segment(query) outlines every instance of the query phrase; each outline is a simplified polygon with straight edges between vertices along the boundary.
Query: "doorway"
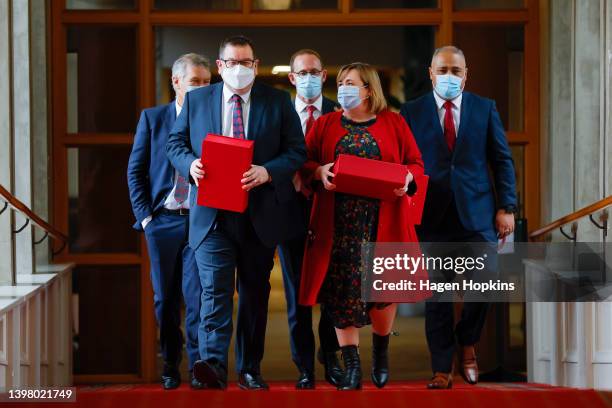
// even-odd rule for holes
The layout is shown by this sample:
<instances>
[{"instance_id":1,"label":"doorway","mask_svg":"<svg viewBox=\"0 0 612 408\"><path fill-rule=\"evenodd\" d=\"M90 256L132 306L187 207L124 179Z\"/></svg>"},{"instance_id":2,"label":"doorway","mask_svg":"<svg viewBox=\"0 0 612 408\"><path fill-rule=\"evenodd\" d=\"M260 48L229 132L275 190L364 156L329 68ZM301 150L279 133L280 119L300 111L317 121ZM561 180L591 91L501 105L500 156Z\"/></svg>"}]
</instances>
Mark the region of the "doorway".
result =
<instances>
[{"instance_id":1,"label":"doorway","mask_svg":"<svg viewBox=\"0 0 612 408\"><path fill-rule=\"evenodd\" d=\"M539 65L538 2L534 0L477 1L471 0L228 0L224 1L198 0L69 0L52 2L53 114L53 222L62 230L70 233L70 246L55 258L55 262L75 262L74 288L78 301L80 323L75 354L75 382L149 382L158 379L156 331L144 238L131 229L132 220L124 174L140 109L171 101L168 70L173 60L186 51L200 52L215 60L219 39L238 32L253 38L263 65L259 79L291 91L287 78L271 72L276 65L287 65L290 54L303 46L319 50L330 73L325 92L333 98L335 73L342 64L359 60L378 66L391 108L430 90L426 69L434 47L453 42L466 52L470 74L467 89L496 100L515 157L522 210L533 228L539 225ZM405 308L398 342L413 341L422 358L419 368L428 365L422 325L418 309ZM267 335L277 337L288 331L282 316L282 282L275 270L270 310L278 319L271 320ZM508 347L519 351L524 343L520 307L507 315L515 316L508 335ZM289 370L269 379L294 379L287 337L274 353ZM421 378L430 374L410 369L395 371Z\"/></svg>"}]
</instances>

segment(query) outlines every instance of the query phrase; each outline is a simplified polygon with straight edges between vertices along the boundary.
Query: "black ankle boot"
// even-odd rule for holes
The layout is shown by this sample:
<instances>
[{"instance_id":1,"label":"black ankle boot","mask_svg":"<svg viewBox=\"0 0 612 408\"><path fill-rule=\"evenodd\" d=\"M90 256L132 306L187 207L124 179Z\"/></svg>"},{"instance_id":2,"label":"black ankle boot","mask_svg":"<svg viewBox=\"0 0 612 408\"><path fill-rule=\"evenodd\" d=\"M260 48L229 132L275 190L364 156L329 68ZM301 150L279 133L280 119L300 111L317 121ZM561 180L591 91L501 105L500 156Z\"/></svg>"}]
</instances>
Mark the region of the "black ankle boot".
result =
<instances>
[{"instance_id":1,"label":"black ankle boot","mask_svg":"<svg viewBox=\"0 0 612 408\"><path fill-rule=\"evenodd\" d=\"M323 352L320 347L317 353L317 358L320 363L324 365L325 376L325 380L330 384L336 387L341 384L345 374L342 368L338 359L336 351L327 352Z\"/></svg>"},{"instance_id":2,"label":"black ankle boot","mask_svg":"<svg viewBox=\"0 0 612 408\"><path fill-rule=\"evenodd\" d=\"M373 332L372 367L371 378L376 387L383 388L386 384L389 378L388 359L388 353L389 335L381 336Z\"/></svg>"},{"instance_id":3,"label":"black ankle boot","mask_svg":"<svg viewBox=\"0 0 612 408\"><path fill-rule=\"evenodd\" d=\"M362 373L358 348L356 345L350 345L341 347L341 352L345 367L345 374L342 383L338 386L338 390L357 390L361 389Z\"/></svg>"}]
</instances>

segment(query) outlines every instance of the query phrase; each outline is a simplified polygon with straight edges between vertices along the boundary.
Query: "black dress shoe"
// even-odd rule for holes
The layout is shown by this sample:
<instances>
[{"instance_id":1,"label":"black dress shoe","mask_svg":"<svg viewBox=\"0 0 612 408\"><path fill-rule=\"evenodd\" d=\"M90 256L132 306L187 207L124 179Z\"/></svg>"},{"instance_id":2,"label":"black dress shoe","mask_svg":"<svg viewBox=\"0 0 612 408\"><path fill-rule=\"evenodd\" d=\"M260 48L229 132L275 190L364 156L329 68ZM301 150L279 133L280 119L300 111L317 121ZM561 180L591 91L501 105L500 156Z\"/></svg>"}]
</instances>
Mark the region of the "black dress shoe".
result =
<instances>
[{"instance_id":1,"label":"black dress shoe","mask_svg":"<svg viewBox=\"0 0 612 408\"><path fill-rule=\"evenodd\" d=\"M315 389L315 380L314 373L309 371L302 371L296 384L296 389L303 390Z\"/></svg>"},{"instance_id":2,"label":"black dress shoe","mask_svg":"<svg viewBox=\"0 0 612 408\"><path fill-rule=\"evenodd\" d=\"M193 377L202 384L203 388L216 389L225 389L227 386L227 371L223 366L215 362L209 361L199 360L195 362L193 369Z\"/></svg>"},{"instance_id":3,"label":"black dress shoe","mask_svg":"<svg viewBox=\"0 0 612 408\"><path fill-rule=\"evenodd\" d=\"M317 358L320 363L324 365L325 376L325 380L330 384L334 386L338 386L342 381L344 377L344 371L341 367L336 352L323 352L320 347L317 352Z\"/></svg>"},{"instance_id":4,"label":"black dress shoe","mask_svg":"<svg viewBox=\"0 0 612 408\"><path fill-rule=\"evenodd\" d=\"M241 389L248 390L268 390L269 388L268 384L264 381L261 375L247 372L239 373L239 378L238 385Z\"/></svg>"},{"instance_id":5,"label":"black dress shoe","mask_svg":"<svg viewBox=\"0 0 612 408\"><path fill-rule=\"evenodd\" d=\"M175 389L179 387L181 383L180 377L176 375L162 375L162 383L163 389L168 390L170 390Z\"/></svg>"},{"instance_id":6,"label":"black dress shoe","mask_svg":"<svg viewBox=\"0 0 612 408\"><path fill-rule=\"evenodd\" d=\"M190 378L190 388L196 390L204 389L206 388L204 384L194 377L193 372L192 371Z\"/></svg>"},{"instance_id":7,"label":"black dress shoe","mask_svg":"<svg viewBox=\"0 0 612 408\"><path fill-rule=\"evenodd\" d=\"M181 379L177 364L170 364L165 361L162 373L161 380L163 389L168 390L175 389L179 387L181 383Z\"/></svg>"},{"instance_id":8,"label":"black dress shoe","mask_svg":"<svg viewBox=\"0 0 612 408\"><path fill-rule=\"evenodd\" d=\"M389 339L390 335L382 336L373 333L372 363L371 379L377 388L383 388L388 381L389 377L388 350Z\"/></svg>"}]
</instances>

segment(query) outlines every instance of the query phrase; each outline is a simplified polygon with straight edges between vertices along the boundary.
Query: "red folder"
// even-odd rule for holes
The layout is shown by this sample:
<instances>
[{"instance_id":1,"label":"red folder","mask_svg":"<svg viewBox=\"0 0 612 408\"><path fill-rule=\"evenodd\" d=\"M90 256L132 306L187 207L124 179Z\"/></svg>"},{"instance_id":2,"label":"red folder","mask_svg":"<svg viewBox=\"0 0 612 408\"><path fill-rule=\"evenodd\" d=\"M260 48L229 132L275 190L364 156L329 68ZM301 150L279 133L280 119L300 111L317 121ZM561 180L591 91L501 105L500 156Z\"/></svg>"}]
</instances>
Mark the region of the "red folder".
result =
<instances>
[{"instance_id":1,"label":"red folder","mask_svg":"<svg viewBox=\"0 0 612 408\"><path fill-rule=\"evenodd\" d=\"M350 194L392 201L398 198L392 190L404 187L408 170L405 165L358 157L351 155L340 154L337 159L334 165L334 175L333 182L336 186L335 191Z\"/></svg>"},{"instance_id":2,"label":"red folder","mask_svg":"<svg viewBox=\"0 0 612 408\"><path fill-rule=\"evenodd\" d=\"M423 175L415 178L417 189L414 195L410 196L410 206L409 219L411 224L416 225L420 225L422 218L427 190L429 177L427 175Z\"/></svg>"},{"instance_id":3,"label":"red folder","mask_svg":"<svg viewBox=\"0 0 612 408\"><path fill-rule=\"evenodd\" d=\"M202 156L201 160L204 167L205 175L199 182L197 204L203 206L243 213L248 205L248 192L242 189L241 179L246 171L251 167L253 154L254 141L250 140L237 139L209 133L202 143Z\"/></svg>"}]
</instances>

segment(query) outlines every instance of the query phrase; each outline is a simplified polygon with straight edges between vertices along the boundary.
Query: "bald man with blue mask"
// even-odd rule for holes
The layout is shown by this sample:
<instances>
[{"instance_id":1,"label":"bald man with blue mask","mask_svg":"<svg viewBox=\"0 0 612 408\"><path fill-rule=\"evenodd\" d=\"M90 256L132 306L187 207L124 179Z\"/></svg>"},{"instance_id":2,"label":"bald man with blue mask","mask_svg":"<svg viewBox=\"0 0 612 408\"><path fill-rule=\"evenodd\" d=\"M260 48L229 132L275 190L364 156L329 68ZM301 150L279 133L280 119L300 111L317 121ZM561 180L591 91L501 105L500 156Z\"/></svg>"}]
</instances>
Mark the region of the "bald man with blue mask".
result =
<instances>
[{"instance_id":1,"label":"bald man with blue mask","mask_svg":"<svg viewBox=\"0 0 612 408\"><path fill-rule=\"evenodd\" d=\"M465 57L461 50L453 46L446 46L435 50L429 70L433 91L401 106L401 113L411 129L422 154L426 174L430 177L422 223L417 229L420 242L488 243L488 247L496 248L498 238L502 239L513 232L517 198L514 166L504 129L494 101L465 91L468 74ZM427 386L430 390L452 388L452 373L453 357L456 350L460 361L459 372L468 384L478 383L478 369L475 346L479 340L488 309L487 303L464 302L460 320L455 325L453 303L428 301L426 305L426 336L431 355L433 377ZM495 251L488 259L486 277L495 272Z\"/></svg>"}]
</instances>

